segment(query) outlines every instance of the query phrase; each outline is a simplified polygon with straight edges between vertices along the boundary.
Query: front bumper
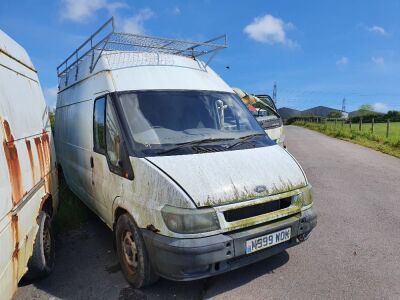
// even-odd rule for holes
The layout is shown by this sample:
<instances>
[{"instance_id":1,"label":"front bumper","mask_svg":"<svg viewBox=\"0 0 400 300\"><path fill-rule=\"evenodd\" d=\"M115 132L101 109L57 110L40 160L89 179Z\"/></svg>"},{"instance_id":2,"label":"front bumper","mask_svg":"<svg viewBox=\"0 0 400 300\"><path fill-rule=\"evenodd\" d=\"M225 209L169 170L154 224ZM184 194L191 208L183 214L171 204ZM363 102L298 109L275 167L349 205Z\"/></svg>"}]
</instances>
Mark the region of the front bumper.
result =
<instances>
[{"instance_id":1,"label":"front bumper","mask_svg":"<svg viewBox=\"0 0 400 300\"><path fill-rule=\"evenodd\" d=\"M311 231L316 225L318 219L314 210L310 208L296 215L268 224L230 233L220 234L208 237L191 239L181 239L168 237L160 235L146 229L141 230L143 235L152 265L156 272L161 276L172 280L185 281L203 278L226 272L267 258L298 244L306 239ZM291 226L291 231L292 235L290 240L281 244L247 255L245 251L246 240L250 239L280 230Z\"/></svg>"}]
</instances>

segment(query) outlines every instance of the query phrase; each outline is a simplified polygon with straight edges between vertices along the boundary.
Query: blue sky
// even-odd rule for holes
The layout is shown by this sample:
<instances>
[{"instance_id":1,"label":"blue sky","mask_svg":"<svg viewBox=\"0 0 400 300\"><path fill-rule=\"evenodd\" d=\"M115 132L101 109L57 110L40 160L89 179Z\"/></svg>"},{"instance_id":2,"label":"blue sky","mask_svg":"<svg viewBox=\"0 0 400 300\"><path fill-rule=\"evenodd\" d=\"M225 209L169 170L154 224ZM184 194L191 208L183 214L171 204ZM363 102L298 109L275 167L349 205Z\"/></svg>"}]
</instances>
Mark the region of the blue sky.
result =
<instances>
[{"instance_id":1,"label":"blue sky","mask_svg":"<svg viewBox=\"0 0 400 300\"><path fill-rule=\"evenodd\" d=\"M56 68L67 56L111 15L116 16L118 30L161 36L194 40L204 40L227 32L229 48L221 52L212 62L212 66L231 86L240 87L251 93L271 93L274 81L278 86L278 105L301 109L322 105L340 108L343 97L346 97L347 110L352 111L365 103L372 104L377 110L400 109L400 1L346 1L342 0L276 1L223 1L211 0L177 1L89 0L69 0L37 1L31 0L17 1L1 0L0 5L0 28L25 47L39 72L39 76L49 105L54 107L57 82Z\"/></svg>"}]
</instances>

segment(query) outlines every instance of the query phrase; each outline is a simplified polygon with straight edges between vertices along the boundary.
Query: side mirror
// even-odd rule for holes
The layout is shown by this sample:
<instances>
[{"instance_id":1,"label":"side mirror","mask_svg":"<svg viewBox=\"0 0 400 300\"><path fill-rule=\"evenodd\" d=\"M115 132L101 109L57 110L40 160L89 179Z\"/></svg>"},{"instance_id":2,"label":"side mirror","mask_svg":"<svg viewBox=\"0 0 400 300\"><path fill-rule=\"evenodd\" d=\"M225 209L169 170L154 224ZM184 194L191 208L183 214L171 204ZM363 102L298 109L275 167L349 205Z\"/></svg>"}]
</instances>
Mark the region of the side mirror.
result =
<instances>
[{"instance_id":1,"label":"side mirror","mask_svg":"<svg viewBox=\"0 0 400 300\"><path fill-rule=\"evenodd\" d=\"M121 143L120 153L120 157L118 161L118 165L121 169L125 178L132 180L134 180L134 174L132 166L130 161L128 152L126 148L126 146L124 142Z\"/></svg>"}]
</instances>

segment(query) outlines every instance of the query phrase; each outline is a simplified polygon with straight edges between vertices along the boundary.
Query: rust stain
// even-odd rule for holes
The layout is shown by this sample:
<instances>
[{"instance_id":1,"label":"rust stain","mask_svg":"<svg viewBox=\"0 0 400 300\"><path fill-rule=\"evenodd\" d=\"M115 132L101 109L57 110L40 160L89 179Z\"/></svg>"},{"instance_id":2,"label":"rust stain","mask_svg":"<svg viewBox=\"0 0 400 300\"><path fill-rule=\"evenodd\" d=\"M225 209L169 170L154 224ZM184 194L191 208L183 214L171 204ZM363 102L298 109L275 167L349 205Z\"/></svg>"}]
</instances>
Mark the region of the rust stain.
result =
<instances>
[{"instance_id":1,"label":"rust stain","mask_svg":"<svg viewBox=\"0 0 400 300\"><path fill-rule=\"evenodd\" d=\"M19 233L18 220L18 216L16 215L12 215L11 220L11 225L14 238L15 248L14 246L13 257L14 258L18 259L19 247Z\"/></svg>"},{"instance_id":2,"label":"rust stain","mask_svg":"<svg viewBox=\"0 0 400 300\"><path fill-rule=\"evenodd\" d=\"M40 137L35 137L34 140L36 147L38 155L39 164L40 170L40 177L43 178L45 174L45 170L44 157L43 151L42 142Z\"/></svg>"},{"instance_id":3,"label":"rust stain","mask_svg":"<svg viewBox=\"0 0 400 300\"><path fill-rule=\"evenodd\" d=\"M11 132L11 129L8 122L4 119L3 126L5 135L5 139L3 142L3 146L8 167L11 186L12 192L12 200L14 207L22 199L24 194L22 180L22 176L18 153L17 149L14 142L14 138Z\"/></svg>"},{"instance_id":4,"label":"rust stain","mask_svg":"<svg viewBox=\"0 0 400 300\"><path fill-rule=\"evenodd\" d=\"M32 186L34 186L36 182L35 170L34 165L33 155L32 153L31 142L29 140L25 140L28 153L28 157L29 157L31 171L32 181Z\"/></svg>"},{"instance_id":5,"label":"rust stain","mask_svg":"<svg viewBox=\"0 0 400 300\"><path fill-rule=\"evenodd\" d=\"M47 133L44 129L41 137L43 152L44 153L45 175L44 180L45 178L45 189L46 193L50 193L51 181L51 177L49 171L50 173L51 165L50 146L48 133Z\"/></svg>"},{"instance_id":6,"label":"rust stain","mask_svg":"<svg viewBox=\"0 0 400 300\"><path fill-rule=\"evenodd\" d=\"M18 215L12 215L11 218L11 226L14 242L14 248L12 256L13 266L13 280L17 281L18 275L18 269L19 249L19 234L18 219Z\"/></svg>"},{"instance_id":7,"label":"rust stain","mask_svg":"<svg viewBox=\"0 0 400 300\"><path fill-rule=\"evenodd\" d=\"M37 219L38 225L39 223L40 212L43 211L43 208L47 201L50 199L51 195L47 192L46 193L42 198L40 205L39 211Z\"/></svg>"},{"instance_id":8,"label":"rust stain","mask_svg":"<svg viewBox=\"0 0 400 300\"><path fill-rule=\"evenodd\" d=\"M46 169L49 169L50 167L50 151L49 138L47 133L44 129L41 138L43 150L45 161Z\"/></svg>"},{"instance_id":9,"label":"rust stain","mask_svg":"<svg viewBox=\"0 0 400 300\"><path fill-rule=\"evenodd\" d=\"M38 137L34 138L34 140L38 154L38 157L40 169L40 175L45 181L45 188L46 194L50 192L51 181L51 177L49 173L49 171L51 168L51 156L49 139L48 134L44 129L41 137Z\"/></svg>"}]
</instances>

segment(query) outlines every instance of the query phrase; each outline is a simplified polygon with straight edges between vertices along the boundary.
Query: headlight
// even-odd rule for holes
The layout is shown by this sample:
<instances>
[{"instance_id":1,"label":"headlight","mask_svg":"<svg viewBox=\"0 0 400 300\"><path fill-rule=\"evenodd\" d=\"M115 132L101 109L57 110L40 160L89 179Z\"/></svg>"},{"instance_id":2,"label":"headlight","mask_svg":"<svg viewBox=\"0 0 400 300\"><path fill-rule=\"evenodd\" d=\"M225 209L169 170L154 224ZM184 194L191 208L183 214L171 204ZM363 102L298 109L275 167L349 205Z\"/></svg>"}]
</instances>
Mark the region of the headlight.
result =
<instances>
[{"instance_id":1,"label":"headlight","mask_svg":"<svg viewBox=\"0 0 400 300\"><path fill-rule=\"evenodd\" d=\"M313 202L312 187L313 186L309 185L303 190L303 192L294 196L293 197L293 203L297 201L301 200L302 205L303 207L311 205Z\"/></svg>"},{"instance_id":2,"label":"headlight","mask_svg":"<svg viewBox=\"0 0 400 300\"><path fill-rule=\"evenodd\" d=\"M161 212L165 223L169 230L178 233L186 234L190 234L206 232L212 231L220 229L218 219L215 210L211 208L201 209L187 209L174 207L167 205L162 208Z\"/></svg>"}]
</instances>

